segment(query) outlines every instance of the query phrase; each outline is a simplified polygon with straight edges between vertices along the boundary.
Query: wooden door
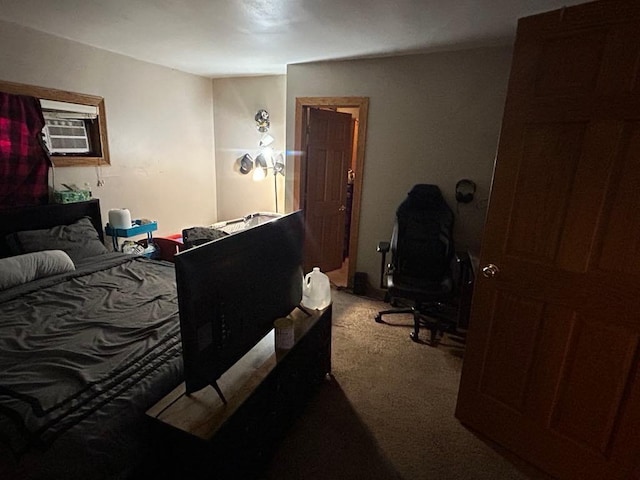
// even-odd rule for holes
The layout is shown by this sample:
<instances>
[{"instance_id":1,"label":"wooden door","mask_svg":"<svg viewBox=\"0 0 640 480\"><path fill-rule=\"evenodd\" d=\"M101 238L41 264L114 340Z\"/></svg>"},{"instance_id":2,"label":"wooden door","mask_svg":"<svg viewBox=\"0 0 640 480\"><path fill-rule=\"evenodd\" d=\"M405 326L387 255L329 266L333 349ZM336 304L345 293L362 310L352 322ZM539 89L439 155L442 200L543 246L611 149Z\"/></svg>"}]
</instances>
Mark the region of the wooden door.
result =
<instances>
[{"instance_id":1,"label":"wooden door","mask_svg":"<svg viewBox=\"0 0 640 480\"><path fill-rule=\"evenodd\" d=\"M317 266L323 271L329 271L341 268L343 257L347 185L347 175L351 160L352 144L352 115L333 111L310 108L307 131L306 180L305 220L306 224L305 247L305 271L309 271L312 267Z\"/></svg>"},{"instance_id":2,"label":"wooden door","mask_svg":"<svg viewBox=\"0 0 640 480\"><path fill-rule=\"evenodd\" d=\"M588 480L640 479L640 2L615 0L590 3L520 20L479 266L496 265L477 280L456 414L460 421L494 440L557 478Z\"/></svg>"}]
</instances>

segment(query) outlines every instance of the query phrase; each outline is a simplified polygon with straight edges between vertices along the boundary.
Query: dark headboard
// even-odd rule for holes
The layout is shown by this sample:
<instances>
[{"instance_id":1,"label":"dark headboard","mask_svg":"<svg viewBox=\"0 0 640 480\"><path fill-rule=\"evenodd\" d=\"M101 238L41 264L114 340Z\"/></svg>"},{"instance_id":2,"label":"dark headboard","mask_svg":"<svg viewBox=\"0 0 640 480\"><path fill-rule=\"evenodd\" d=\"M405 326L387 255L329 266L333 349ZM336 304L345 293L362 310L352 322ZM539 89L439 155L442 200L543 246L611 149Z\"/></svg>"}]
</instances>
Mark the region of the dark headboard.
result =
<instances>
[{"instance_id":1,"label":"dark headboard","mask_svg":"<svg viewBox=\"0 0 640 480\"><path fill-rule=\"evenodd\" d=\"M68 225L85 216L90 217L95 228L99 235L100 240L104 242L104 237L99 200L93 199L89 201L65 204L51 204L36 206L20 207L3 210L0 209L0 258L10 255L4 236L15 231L46 229L59 225Z\"/></svg>"}]
</instances>

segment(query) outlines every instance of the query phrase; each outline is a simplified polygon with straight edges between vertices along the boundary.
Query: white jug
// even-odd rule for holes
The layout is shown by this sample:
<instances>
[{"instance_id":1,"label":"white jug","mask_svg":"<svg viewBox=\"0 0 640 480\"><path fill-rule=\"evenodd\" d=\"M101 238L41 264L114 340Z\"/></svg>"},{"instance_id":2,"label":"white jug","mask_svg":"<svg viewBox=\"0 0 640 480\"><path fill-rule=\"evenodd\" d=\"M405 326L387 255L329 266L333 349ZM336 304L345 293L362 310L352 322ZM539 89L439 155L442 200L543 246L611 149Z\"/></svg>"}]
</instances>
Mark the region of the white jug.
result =
<instances>
[{"instance_id":1,"label":"white jug","mask_svg":"<svg viewBox=\"0 0 640 480\"><path fill-rule=\"evenodd\" d=\"M307 308L315 310L320 310L329 306L331 302L331 297L330 284L328 276L321 272L319 267L314 267L312 271L305 276L303 282L303 286L302 305Z\"/></svg>"},{"instance_id":2,"label":"white jug","mask_svg":"<svg viewBox=\"0 0 640 480\"><path fill-rule=\"evenodd\" d=\"M125 208L121 209L110 209L108 212L109 224L111 228L118 229L128 229L132 227L132 223L131 214L129 210Z\"/></svg>"}]
</instances>

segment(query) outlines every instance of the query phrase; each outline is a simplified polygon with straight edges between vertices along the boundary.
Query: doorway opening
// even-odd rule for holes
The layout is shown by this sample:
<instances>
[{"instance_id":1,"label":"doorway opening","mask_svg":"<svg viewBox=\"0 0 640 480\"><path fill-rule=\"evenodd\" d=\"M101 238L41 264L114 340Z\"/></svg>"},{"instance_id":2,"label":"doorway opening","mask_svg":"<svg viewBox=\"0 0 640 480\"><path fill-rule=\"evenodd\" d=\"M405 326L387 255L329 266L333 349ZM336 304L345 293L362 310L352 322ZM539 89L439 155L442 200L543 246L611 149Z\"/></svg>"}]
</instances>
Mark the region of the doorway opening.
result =
<instances>
[{"instance_id":1,"label":"doorway opening","mask_svg":"<svg viewBox=\"0 0 640 480\"><path fill-rule=\"evenodd\" d=\"M344 243L341 247L345 253L342 264L325 272L337 288L352 288L357 258L357 251L364 165L364 154L366 150L366 135L369 97L300 97L296 99L295 118L295 150L301 154L294 156L293 204L295 209L304 209L306 220L313 214L314 204L309 199L310 184L314 179L309 177L313 174L308 168L309 140L309 126L310 110L315 109L331 110L343 114L350 114L353 121L352 152L348 167L338 180L326 180L343 182L343 185L324 185L326 191L345 187L346 195L342 204L337 208L344 213L344 234L339 241Z\"/></svg>"}]
</instances>

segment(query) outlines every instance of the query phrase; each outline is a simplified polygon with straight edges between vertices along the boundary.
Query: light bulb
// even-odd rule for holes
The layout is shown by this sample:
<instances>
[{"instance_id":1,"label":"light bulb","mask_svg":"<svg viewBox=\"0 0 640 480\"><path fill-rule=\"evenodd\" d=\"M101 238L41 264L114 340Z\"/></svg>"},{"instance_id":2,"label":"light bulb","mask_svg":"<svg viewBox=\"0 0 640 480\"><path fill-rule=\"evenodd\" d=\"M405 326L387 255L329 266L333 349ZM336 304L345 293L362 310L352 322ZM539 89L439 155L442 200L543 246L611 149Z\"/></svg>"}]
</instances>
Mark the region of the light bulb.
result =
<instances>
[{"instance_id":1,"label":"light bulb","mask_svg":"<svg viewBox=\"0 0 640 480\"><path fill-rule=\"evenodd\" d=\"M259 144L260 147L267 147L273 143L275 138L268 134L265 134L260 141Z\"/></svg>"},{"instance_id":2,"label":"light bulb","mask_svg":"<svg viewBox=\"0 0 640 480\"><path fill-rule=\"evenodd\" d=\"M252 177L253 181L261 181L265 179L266 175L266 169L262 167L257 166L254 170L253 176Z\"/></svg>"}]
</instances>

